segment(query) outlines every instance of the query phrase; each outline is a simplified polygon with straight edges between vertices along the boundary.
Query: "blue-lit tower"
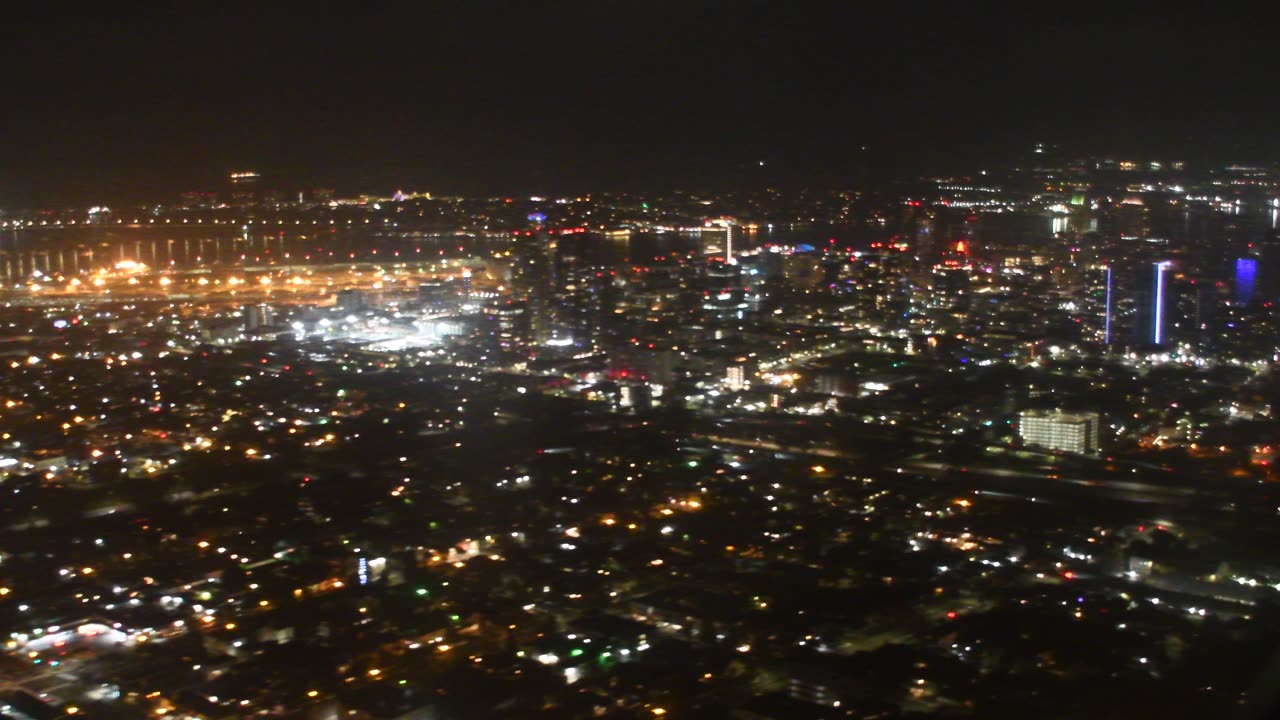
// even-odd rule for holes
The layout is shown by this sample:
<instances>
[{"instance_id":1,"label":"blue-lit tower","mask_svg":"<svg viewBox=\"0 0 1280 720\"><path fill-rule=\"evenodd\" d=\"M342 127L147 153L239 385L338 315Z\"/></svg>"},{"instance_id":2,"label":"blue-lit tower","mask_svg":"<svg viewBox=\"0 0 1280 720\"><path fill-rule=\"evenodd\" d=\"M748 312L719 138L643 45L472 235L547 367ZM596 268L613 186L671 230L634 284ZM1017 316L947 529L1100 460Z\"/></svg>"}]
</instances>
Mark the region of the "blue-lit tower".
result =
<instances>
[{"instance_id":1,"label":"blue-lit tower","mask_svg":"<svg viewBox=\"0 0 1280 720\"><path fill-rule=\"evenodd\" d=\"M1160 261L1152 264L1153 273L1152 282L1150 320L1150 333L1146 339L1150 341L1152 345L1163 345L1167 340L1167 327L1169 306L1167 300L1169 292L1169 284L1168 271L1172 264L1168 261Z\"/></svg>"},{"instance_id":2,"label":"blue-lit tower","mask_svg":"<svg viewBox=\"0 0 1280 720\"><path fill-rule=\"evenodd\" d=\"M1240 258L1236 260L1235 270L1236 300L1239 305L1248 305L1254 297L1257 271L1257 261L1252 258Z\"/></svg>"}]
</instances>

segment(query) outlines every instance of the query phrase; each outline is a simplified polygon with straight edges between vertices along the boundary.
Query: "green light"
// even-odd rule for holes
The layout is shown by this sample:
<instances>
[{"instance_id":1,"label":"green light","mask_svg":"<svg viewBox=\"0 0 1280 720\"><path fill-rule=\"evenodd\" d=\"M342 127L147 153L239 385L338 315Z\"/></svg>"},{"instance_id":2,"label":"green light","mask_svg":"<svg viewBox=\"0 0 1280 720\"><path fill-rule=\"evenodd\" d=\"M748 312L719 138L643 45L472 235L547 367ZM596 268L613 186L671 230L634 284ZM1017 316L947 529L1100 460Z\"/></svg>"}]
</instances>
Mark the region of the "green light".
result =
<instances>
[{"instance_id":1,"label":"green light","mask_svg":"<svg viewBox=\"0 0 1280 720\"><path fill-rule=\"evenodd\" d=\"M698 461L694 460L692 460L688 462L688 466L692 468L697 467L698 465Z\"/></svg>"},{"instance_id":2,"label":"green light","mask_svg":"<svg viewBox=\"0 0 1280 720\"><path fill-rule=\"evenodd\" d=\"M570 657L576 657L580 656L584 654L583 650L579 648L574 648L570 653Z\"/></svg>"},{"instance_id":3,"label":"green light","mask_svg":"<svg viewBox=\"0 0 1280 720\"><path fill-rule=\"evenodd\" d=\"M398 684L401 685L407 685L407 680L400 680Z\"/></svg>"},{"instance_id":4,"label":"green light","mask_svg":"<svg viewBox=\"0 0 1280 720\"><path fill-rule=\"evenodd\" d=\"M424 596L428 595L427 589L423 588L417 588L415 592L419 596Z\"/></svg>"},{"instance_id":5,"label":"green light","mask_svg":"<svg viewBox=\"0 0 1280 720\"><path fill-rule=\"evenodd\" d=\"M450 618L453 622L459 622L460 620L460 616L456 614L452 614L451 613Z\"/></svg>"}]
</instances>

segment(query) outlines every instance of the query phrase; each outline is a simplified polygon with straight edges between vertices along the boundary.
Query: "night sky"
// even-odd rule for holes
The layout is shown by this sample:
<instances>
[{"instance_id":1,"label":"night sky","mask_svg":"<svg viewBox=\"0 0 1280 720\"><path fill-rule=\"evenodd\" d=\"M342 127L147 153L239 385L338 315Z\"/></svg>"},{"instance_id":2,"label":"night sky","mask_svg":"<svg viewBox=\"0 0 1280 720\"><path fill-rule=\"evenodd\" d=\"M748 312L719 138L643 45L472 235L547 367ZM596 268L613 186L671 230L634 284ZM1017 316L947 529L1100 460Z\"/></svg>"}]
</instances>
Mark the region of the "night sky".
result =
<instances>
[{"instance_id":1,"label":"night sky","mask_svg":"<svg viewBox=\"0 0 1280 720\"><path fill-rule=\"evenodd\" d=\"M1273 10L1265 18L1236 7L1189 13L1085 3L1045 3L1016 10L978 3L896 3L893 10L866 10L853 3L661 2L348 3L339 11L324 3L213 3L131 4L127 9L32 3L7 15L1 51L5 97L0 119L0 206L172 199L182 190L219 190L228 171L255 168L280 188L328 186L343 192L412 188L446 192L520 192L727 186L764 180L784 184L841 183L919 171L967 170L1008 160L1039 139L1077 150L1189 159L1271 161L1280 145L1275 129L1280 93L1270 76L1280 65Z\"/></svg>"}]
</instances>

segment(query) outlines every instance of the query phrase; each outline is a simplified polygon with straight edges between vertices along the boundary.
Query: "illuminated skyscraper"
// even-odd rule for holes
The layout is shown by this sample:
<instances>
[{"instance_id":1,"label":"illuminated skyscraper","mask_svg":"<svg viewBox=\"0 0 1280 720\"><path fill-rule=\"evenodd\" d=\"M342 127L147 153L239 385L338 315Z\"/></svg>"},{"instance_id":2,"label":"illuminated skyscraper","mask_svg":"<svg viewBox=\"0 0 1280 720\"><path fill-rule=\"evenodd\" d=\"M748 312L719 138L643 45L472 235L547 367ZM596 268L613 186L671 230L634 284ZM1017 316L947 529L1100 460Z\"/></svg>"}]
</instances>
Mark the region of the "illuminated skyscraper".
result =
<instances>
[{"instance_id":1,"label":"illuminated skyscraper","mask_svg":"<svg viewBox=\"0 0 1280 720\"><path fill-rule=\"evenodd\" d=\"M1104 312L1104 344L1110 346L1112 339L1113 291L1113 279L1112 268L1109 264L1106 269Z\"/></svg>"},{"instance_id":2,"label":"illuminated skyscraper","mask_svg":"<svg viewBox=\"0 0 1280 720\"><path fill-rule=\"evenodd\" d=\"M366 294L363 290L355 289L344 289L338 291L335 295L335 307L339 312L347 314L355 314L365 311L368 307L368 299Z\"/></svg>"},{"instance_id":3,"label":"illuminated skyscraper","mask_svg":"<svg viewBox=\"0 0 1280 720\"><path fill-rule=\"evenodd\" d=\"M1257 261L1251 258L1239 258L1236 262L1235 270L1236 292L1236 302L1241 305L1247 305L1252 301L1255 290L1255 282L1257 271Z\"/></svg>"},{"instance_id":4,"label":"illuminated skyscraper","mask_svg":"<svg viewBox=\"0 0 1280 720\"><path fill-rule=\"evenodd\" d=\"M1169 310L1168 298L1169 292L1169 282L1168 271L1172 264L1168 260L1152 263L1152 279L1149 321L1149 332L1144 339L1157 346L1165 343L1168 339L1167 327Z\"/></svg>"},{"instance_id":5,"label":"illuminated skyscraper","mask_svg":"<svg viewBox=\"0 0 1280 720\"><path fill-rule=\"evenodd\" d=\"M1019 434L1024 443L1053 450L1085 454L1098 452L1100 446L1099 439L1099 429L1100 421L1098 413L1084 413L1072 414L1054 410L1049 412L1043 411L1024 411L1019 418Z\"/></svg>"},{"instance_id":6,"label":"illuminated skyscraper","mask_svg":"<svg viewBox=\"0 0 1280 720\"><path fill-rule=\"evenodd\" d=\"M745 364L740 363L736 363L728 366L724 383L730 390L736 391L745 389L748 385L746 368Z\"/></svg>"},{"instance_id":7,"label":"illuminated skyscraper","mask_svg":"<svg viewBox=\"0 0 1280 720\"><path fill-rule=\"evenodd\" d=\"M244 321L244 329L248 332L254 332L267 327L274 323L274 312L270 306L258 304L260 305L246 305L242 307L242 317Z\"/></svg>"},{"instance_id":8,"label":"illuminated skyscraper","mask_svg":"<svg viewBox=\"0 0 1280 720\"><path fill-rule=\"evenodd\" d=\"M258 186L262 177L256 171L238 171L229 174L229 183L231 187L231 204L240 207L248 206L256 200Z\"/></svg>"},{"instance_id":9,"label":"illuminated skyscraper","mask_svg":"<svg viewBox=\"0 0 1280 720\"><path fill-rule=\"evenodd\" d=\"M708 316L722 321L741 320L748 306L739 266L714 262L706 266L705 275L706 290L704 290L703 309Z\"/></svg>"},{"instance_id":10,"label":"illuminated skyscraper","mask_svg":"<svg viewBox=\"0 0 1280 720\"><path fill-rule=\"evenodd\" d=\"M524 304L528 321L529 335L525 340L529 345L539 345L552 338L552 302L556 284L555 269L556 242L540 230L528 231L518 237L512 251L512 287L514 299Z\"/></svg>"},{"instance_id":11,"label":"illuminated skyscraper","mask_svg":"<svg viewBox=\"0 0 1280 720\"><path fill-rule=\"evenodd\" d=\"M432 281L419 284L418 290L418 298L424 310L431 312L444 312L449 309L450 289L448 285L441 281Z\"/></svg>"}]
</instances>

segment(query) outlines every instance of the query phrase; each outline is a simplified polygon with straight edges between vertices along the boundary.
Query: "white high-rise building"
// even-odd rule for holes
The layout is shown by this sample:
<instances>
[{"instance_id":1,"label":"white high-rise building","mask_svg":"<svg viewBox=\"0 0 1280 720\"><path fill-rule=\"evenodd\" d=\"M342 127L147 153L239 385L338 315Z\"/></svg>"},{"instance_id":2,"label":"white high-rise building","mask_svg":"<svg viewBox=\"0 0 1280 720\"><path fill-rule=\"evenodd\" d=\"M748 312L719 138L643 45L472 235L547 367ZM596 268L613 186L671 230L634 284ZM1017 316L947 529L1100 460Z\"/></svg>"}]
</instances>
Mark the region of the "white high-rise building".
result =
<instances>
[{"instance_id":1,"label":"white high-rise building","mask_svg":"<svg viewBox=\"0 0 1280 720\"><path fill-rule=\"evenodd\" d=\"M265 328L274 324L275 318L274 311L270 306L264 305L245 305L242 309L242 318L244 322L244 328L246 332L254 332Z\"/></svg>"},{"instance_id":2,"label":"white high-rise building","mask_svg":"<svg viewBox=\"0 0 1280 720\"><path fill-rule=\"evenodd\" d=\"M1049 411L1033 410L1020 413L1019 422L1019 435L1025 444L1053 450L1084 454L1094 454L1100 450L1099 432L1100 422L1099 414L1095 412L1083 413L1068 413L1057 410Z\"/></svg>"},{"instance_id":3,"label":"white high-rise building","mask_svg":"<svg viewBox=\"0 0 1280 720\"><path fill-rule=\"evenodd\" d=\"M731 390L737 391L745 389L748 385L746 369L744 365L740 364L729 365L726 372L725 385Z\"/></svg>"}]
</instances>

